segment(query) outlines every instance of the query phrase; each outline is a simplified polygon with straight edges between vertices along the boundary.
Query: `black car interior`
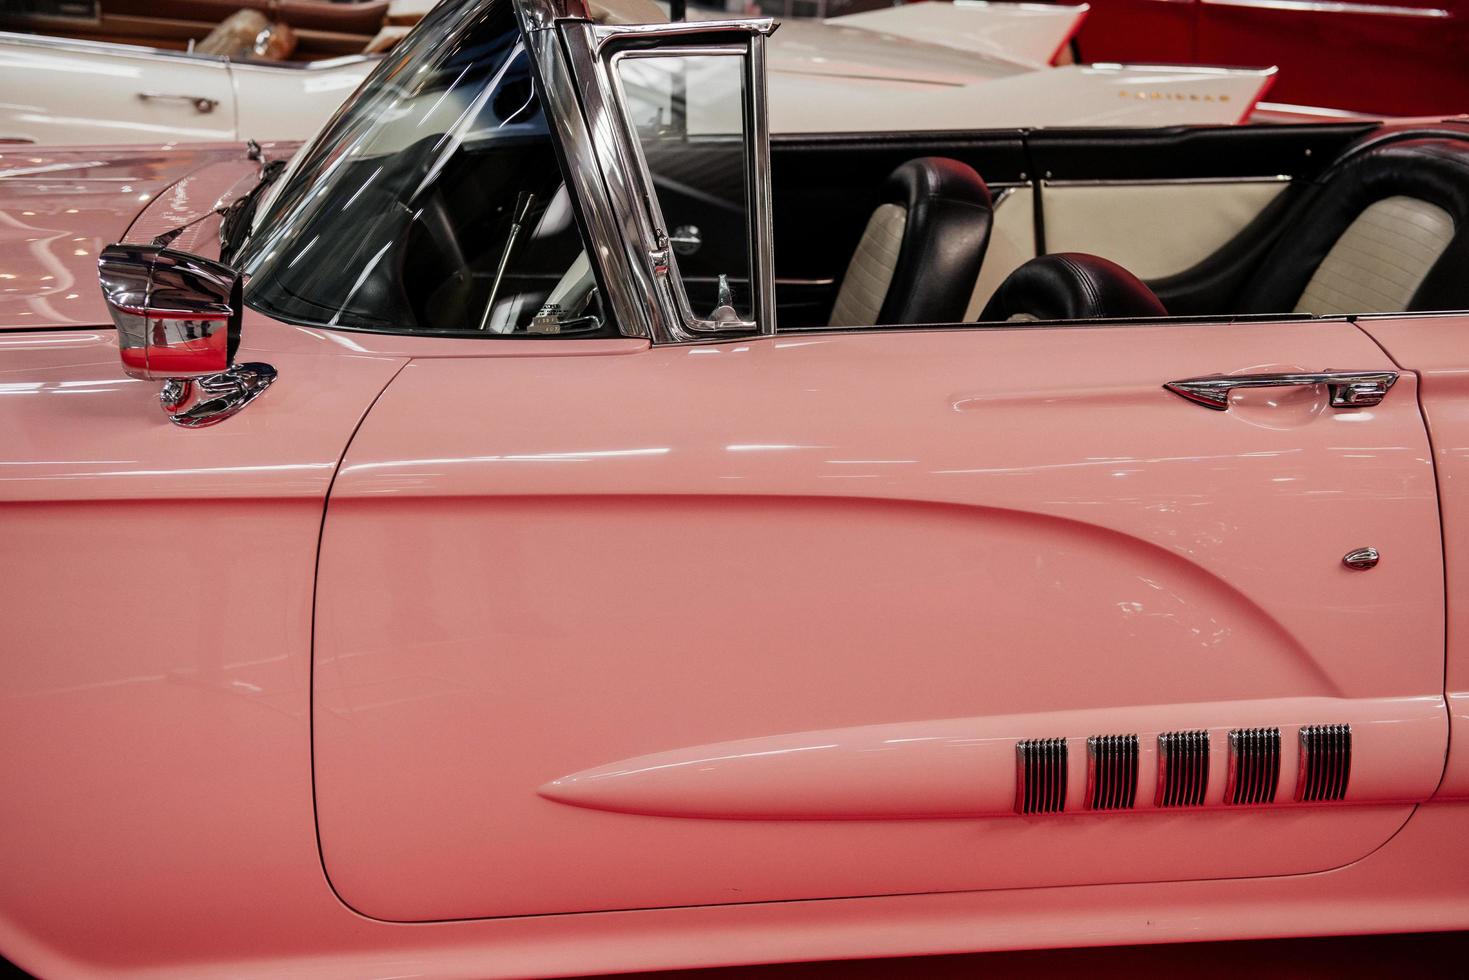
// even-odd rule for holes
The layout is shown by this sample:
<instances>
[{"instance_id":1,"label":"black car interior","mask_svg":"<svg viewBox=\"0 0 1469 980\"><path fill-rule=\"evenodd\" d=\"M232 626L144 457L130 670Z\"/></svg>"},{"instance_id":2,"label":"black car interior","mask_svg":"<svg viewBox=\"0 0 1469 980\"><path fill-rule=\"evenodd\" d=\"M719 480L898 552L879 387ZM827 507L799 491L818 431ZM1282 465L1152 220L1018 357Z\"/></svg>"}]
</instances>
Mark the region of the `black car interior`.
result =
<instances>
[{"instance_id":1,"label":"black car interior","mask_svg":"<svg viewBox=\"0 0 1469 980\"><path fill-rule=\"evenodd\" d=\"M987 301L979 321L1205 316L1214 317L1469 309L1469 126L1450 122L1424 130L1382 131L1373 123L936 134L776 137L772 147L776 266L781 330L827 328L849 263L861 244L873 211L885 201L885 174L912 162L942 160L974 170L999 194L1013 188L1031 188L1036 258L1016 268ZM1146 282L1105 255L1047 254L1045 213L1047 189L1062 183L1128 184L1261 180L1288 176L1284 190L1230 240L1188 269ZM959 316L907 315L899 304L869 322L894 325L959 321ZM943 294L952 312L952 292L936 264L919 278L920 286ZM931 249L950 248L946 231L929 230L941 238Z\"/></svg>"},{"instance_id":2,"label":"black car interior","mask_svg":"<svg viewBox=\"0 0 1469 980\"><path fill-rule=\"evenodd\" d=\"M1167 310L1148 286L1120 265L1102 257L1085 253L1063 252L1038 256L1024 263L1004 279L981 313L980 321L1021 321L1120 318L1132 319L1167 316Z\"/></svg>"},{"instance_id":3,"label":"black car interior","mask_svg":"<svg viewBox=\"0 0 1469 980\"><path fill-rule=\"evenodd\" d=\"M883 181L878 208L873 211L840 282L830 321L833 326L855 326L876 323L948 322L962 317L985 253L991 229L992 203L987 186L972 166L946 157L921 157L900 165Z\"/></svg>"}]
</instances>

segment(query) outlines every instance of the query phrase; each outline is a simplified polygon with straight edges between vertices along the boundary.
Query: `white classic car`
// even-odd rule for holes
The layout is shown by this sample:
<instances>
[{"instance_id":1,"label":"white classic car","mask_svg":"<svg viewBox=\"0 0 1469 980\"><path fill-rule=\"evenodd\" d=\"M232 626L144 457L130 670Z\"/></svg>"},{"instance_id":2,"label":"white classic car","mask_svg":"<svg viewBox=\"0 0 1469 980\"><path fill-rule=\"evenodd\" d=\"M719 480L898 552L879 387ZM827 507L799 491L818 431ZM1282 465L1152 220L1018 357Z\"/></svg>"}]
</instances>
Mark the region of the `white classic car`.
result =
<instances>
[{"instance_id":1,"label":"white classic car","mask_svg":"<svg viewBox=\"0 0 1469 980\"><path fill-rule=\"evenodd\" d=\"M824 20L787 20L769 48L770 119L774 132L866 132L1074 125L1161 125L1234 123L1249 115L1275 70L1125 65L1055 65L1088 12L1086 7L957 1L873 10ZM0 26L20 26L47 33L0 33L0 142L74 144L245 139L291 140L309 137L372 69L376 54L343 52L348 43L380 49L393 40L391 33L374 36L302 29L298 54L333 54L316 60L274 61L200 53L174 20L175 36L159 40L157 28L145 36L155 44L173 44L179 48L139 46L132 18L118 22L101 15L96 21L0 18ZM646 22L667 19L666 9L646 0L618 13ZM298 3L297 7L365 6ZM186 6L212 0L173 0ZM690 17L720 16L699 10Z\"/></svg>"}]
</instances>

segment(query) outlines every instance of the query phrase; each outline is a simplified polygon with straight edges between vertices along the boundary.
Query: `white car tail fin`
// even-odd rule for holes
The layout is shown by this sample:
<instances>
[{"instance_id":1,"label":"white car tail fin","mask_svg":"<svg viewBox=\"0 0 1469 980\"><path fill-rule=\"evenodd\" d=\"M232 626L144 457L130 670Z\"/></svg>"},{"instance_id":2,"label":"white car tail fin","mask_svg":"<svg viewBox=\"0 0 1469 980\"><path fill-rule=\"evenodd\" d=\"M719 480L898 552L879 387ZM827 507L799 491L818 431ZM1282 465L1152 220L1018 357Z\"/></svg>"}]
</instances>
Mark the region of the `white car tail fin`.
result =
<instances>
[{"instance_id":1,"label":"white car tail fin","mask_svg":"<svg viewBox=\"0 0 1469 980\"><path fill-rule=\"evenodd\" d=\"M951 3L919 3L852 14L830 19L828 23L892 35L950 48L967 51L1029 67L1050 66L1080 27L1090 7L1085 4L1071 6L1031 3L993 3L982 0L955 0Z\"/></svg>"}]
</instances>

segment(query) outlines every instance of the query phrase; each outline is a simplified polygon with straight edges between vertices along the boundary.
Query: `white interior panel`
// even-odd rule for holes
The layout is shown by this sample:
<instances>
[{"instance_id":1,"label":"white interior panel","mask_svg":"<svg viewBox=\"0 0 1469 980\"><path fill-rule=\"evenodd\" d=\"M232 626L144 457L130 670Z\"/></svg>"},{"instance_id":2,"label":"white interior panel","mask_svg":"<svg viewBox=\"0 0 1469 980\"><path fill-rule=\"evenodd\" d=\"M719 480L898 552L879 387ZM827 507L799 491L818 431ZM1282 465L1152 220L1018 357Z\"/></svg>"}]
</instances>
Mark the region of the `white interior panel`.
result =
<instances>
[{"instance_id":1,"label":"white interior panel","mask_svg":"<svg viewBox=\"0 0 1469 980\"><path fill-rule=\"evenodd\" d=\"M1282 180L1228 182L1043 185L1043 201L1047 251L1052 252L1078 251L1099 255L1122 265L1141 279L1150 280L1182 272L1208 257L1238 234L1283 191L1289 182Z\"/></svg>"},{"instance_id":2,"label":"white interior panel","mask_svg":"<svg viewBox=\"0 0 1469 980\"><path fill-rule=\"evenodd\" d=\"M965 321L977 320L984 306L1003 280L1019 266L1035 256L1035 242L1033 212L1033 190L1028 186L1004 191L995 204L991 234L981 269L964 316Z\"/></svg>"}]
</instances>

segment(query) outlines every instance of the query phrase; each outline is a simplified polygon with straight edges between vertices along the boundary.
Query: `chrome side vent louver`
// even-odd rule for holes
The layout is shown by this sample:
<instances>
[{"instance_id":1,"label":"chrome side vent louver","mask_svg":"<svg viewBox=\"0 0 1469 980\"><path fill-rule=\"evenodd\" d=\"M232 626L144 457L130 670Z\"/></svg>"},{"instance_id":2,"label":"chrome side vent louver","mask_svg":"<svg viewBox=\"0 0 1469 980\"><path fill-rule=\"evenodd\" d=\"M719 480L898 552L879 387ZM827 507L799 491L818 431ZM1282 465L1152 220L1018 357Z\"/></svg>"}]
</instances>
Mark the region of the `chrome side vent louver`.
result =
<instances>
[{"instance_id":1,"label":"chrome side vent louver","mask_svg":"<svg viewBox=\"0 0 1469 980\"><path fill-rule=\"evenodd\" d=\"M1018 813L1025 814L1062 812L1065 807L1068 773L1068 751L1066 738L1023 739L1017 743L1017 780L1015 808Z\"/></svg>"},{"instance_id":2,"label":"chrome side vent louver","mask_svg":"<svg viewBox=\"0 0 1469 980\"><path fill-rule=\"evenodd\" d=\"M1204 803L1209 779L1210 761L1210 736L1208 730L1187 730L1161 733L1158 737L1158 781L1154 806L1161 807L1199 806Z\"/></svg>"},{"instance_id":3,"label":"chrome side vent louver","mask_svg":"<svg viewBox=\"0 0 1469 980\"><path fill-rule=\"evenodd\" d=\"M1336 801L1344 798L1350 776L1352 735L1350 725L1344 724L1302 726L1299 733L1300 759L1296 796L1298 802Z\"/></svg>"},{"instance_id":4,"label":"chrome side vent louver","mask_svg":"<svg viewBox=\"0 0 1469 980\"><path fill-rule=\"evenodd\" d=\"M1275 797L1280 774L1280 729L1273 727L1269 728L1237 729L1229 731L1229 767L1224 799L1227 804L1240 805L1273 803Z\"/></svg>"},{"instance_id":5,"label":"chrome side vent louver","mask_svg":"<svg viewBox=\"0 0 1469 980\"><path fill-rule=\"evenodd\" d=\"M1087 739L1088 771L1086 798L1087 807L1094 810L1131 809L1135 803L1138 775L1139 742L1137 734L1093 736Z\"/></svg>"}]
</instances>

